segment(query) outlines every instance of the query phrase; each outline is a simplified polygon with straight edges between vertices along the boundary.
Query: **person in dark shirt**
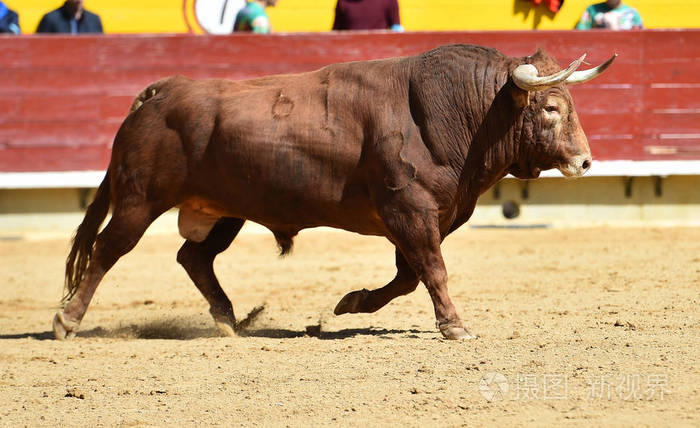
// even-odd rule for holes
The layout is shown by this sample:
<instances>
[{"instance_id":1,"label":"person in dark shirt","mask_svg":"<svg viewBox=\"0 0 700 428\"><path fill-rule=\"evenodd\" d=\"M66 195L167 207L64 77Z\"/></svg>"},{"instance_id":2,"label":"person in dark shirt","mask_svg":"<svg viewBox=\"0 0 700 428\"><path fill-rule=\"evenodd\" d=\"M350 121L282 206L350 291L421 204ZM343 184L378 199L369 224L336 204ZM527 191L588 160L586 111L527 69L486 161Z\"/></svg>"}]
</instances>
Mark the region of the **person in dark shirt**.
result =
<instances>
[{"instance_id":1,"label":"person in dark shirt","mask_svg":"<svg viewBox=\"0 0 700 428\"><path fill-rule=\"evenodd\" d=\"M72 34L85 33L103 33L103 27L99 16L84 9L84 0L66 0L64 4L59 8L44 15L39 23L36 33L68 33Z\"/></svg>"},{"instance_id":2,"label":"person in dark shirt","mask_svg":"<svg viewBox=\"0 0 700 428\"><path fill-rule=\"evenodd\" d=\"M404 31L400 23L398 0L338 0L335 11L335 17L332 30L357 30L390 29L394 31Z\"/></svg>"},{"instance_id":3,"label":"person in dark shirt","mask_svg":"<svg viewBox=\"0 0 700 428\"><path fill-rule=\"evenodd\" d=\"M18 20L18 14L12 10L11 10L0 0L0 33L4 33L19 34L21 33Z\"/></svg>"}]
</instances>

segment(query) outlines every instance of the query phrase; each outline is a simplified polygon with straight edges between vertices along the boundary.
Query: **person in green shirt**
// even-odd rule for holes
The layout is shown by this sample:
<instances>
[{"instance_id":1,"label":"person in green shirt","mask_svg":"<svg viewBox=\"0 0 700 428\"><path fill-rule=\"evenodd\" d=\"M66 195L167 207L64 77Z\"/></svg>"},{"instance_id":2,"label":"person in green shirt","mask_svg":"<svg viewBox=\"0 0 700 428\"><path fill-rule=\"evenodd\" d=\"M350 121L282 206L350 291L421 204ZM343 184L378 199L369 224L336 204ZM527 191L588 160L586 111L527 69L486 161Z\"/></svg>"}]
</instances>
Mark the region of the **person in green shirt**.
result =
<instances>
[{"instance_id":1,"label":"person in green shirt","mask_svg":"<svg viewBox=\"0 0 700 428\"><path fill-rule=\"evenodd\" d=\"M268 16L265 11L265 7L271 7L276 5L277 0L255 0L253 1L247 1L245 7L239 11L236 17L233 30L235 32L250 32L264 34L270 33L271 29Z\"/></svg>"},{"instance_id":2,"label":"person in green shirt","mask_svg":"<svg viewBox=\"0 0 700 428\"><path fill-rule=\"evenodd\" d=\"M643 28L641 16L636 10L626 5L622 4L621 0L608 0L602 3L598 3L587 7L577 25L576 29L583 30L594 29L598 28L603 29L622 30L637 29Z\"/></svg>"}]
</instances>

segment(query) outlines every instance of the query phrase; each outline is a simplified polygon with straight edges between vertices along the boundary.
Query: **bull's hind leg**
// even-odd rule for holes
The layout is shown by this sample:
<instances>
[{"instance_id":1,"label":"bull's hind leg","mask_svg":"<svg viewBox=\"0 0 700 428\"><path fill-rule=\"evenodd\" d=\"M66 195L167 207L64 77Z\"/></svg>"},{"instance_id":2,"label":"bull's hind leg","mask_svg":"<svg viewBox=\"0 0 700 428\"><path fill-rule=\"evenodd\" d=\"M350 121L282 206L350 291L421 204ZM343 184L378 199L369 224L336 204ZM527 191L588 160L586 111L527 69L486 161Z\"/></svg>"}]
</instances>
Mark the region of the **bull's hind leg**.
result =
<instances>
[{"instance_id":1,"label":"bull's hind leg","mask_svg":"<svg viewBox=\"0 0 700 428\"><path fill-rule=\"evenodd\" d=\"M210 312L214 319L218 328L226 335L233 335L235 330L236 322L231 302L222 289L214 272L213 263L216 256L228 248L244 224L245 220L236 218L222 218L214 226L202 242L186 241L178 252L177 261L183 266L194 283L203 295L210 305Z\"/></svg>"},{"instance_id":2,"label":"bull's hind leg","mask_svg":"<svg viewBox=\"0 0 700 428\"><path fill-rule=\"evenodd\" d=\"M401 253L397 248L396 255L396 259L397 273L394 279L383 287L371 291L366 289L354 291L347 294L342 298L336 306L334 312L337 316L346 313L369 313L374 312L383 307L396 297L408 294L415 290L419 281L418 277L406 261Z\"/></svg>"},{"instance_id":3,"label":"bull's hind leg","mask_svg":"<svg viewBox=\"0 0 700 428\"><path fill-rule=\"evenodd\" d=\"M53 321L54 334L57 339L66 339L74 336L98 285L106 273L116 262L122 256L130 251L138 242L147 228L162 211L153 214L150 206L146 203L128 207L120 207L116 208L109 222L102 232L97 236L93 253L84 276L79 284L75 293L62 311L58 312Z\"/></svg>"}]
</instances>

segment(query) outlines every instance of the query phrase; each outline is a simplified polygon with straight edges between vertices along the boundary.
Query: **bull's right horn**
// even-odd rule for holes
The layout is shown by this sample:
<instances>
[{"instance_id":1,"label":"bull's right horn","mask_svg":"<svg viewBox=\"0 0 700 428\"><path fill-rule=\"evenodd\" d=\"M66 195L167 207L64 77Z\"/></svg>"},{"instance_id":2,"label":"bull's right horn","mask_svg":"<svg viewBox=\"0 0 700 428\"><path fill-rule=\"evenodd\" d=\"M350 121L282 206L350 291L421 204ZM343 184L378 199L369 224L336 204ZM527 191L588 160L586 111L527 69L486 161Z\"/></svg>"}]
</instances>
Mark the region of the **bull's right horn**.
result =
<instances>
[{"instance_id":1,"label":"bull's right horn","mask_svg":"<svg viewBox=\"0 0 700 428\"><path fill-rule=\"evenodd\" d=\"M588 70L576 71L569 76L566 80L566 84L575 84L584 83L598 76L608 68L612 63L617 56L617 52L605 62L598 66L594 68Z\"/></svg>"},{"instance_id":2,"label":"bull's right horn","mask_svg":"<svg viewBox=\"0 0 700 428\"><path fill-rule=\"evenodd\" d=\"M586 53L578 59L574 61L565 69L551 75L539 77L537 68L531 64L523 64L516 67L512 73L513 82L520 88L526 91L540 91L559 84L567 80L583 62Z\"/></svg>"}]
</instances>

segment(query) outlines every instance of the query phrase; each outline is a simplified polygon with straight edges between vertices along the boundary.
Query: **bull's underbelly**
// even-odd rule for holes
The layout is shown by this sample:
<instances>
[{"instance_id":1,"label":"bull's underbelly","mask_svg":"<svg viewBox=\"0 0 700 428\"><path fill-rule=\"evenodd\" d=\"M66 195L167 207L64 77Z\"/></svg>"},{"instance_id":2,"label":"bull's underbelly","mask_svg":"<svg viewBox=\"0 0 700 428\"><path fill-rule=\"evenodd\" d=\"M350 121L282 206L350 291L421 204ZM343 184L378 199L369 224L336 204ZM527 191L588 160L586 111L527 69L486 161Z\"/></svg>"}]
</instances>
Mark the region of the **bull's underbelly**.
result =
<instances>
[{"instance_id":1,"label":"bull's underbelly","mask_svg":"<svg viewBox=\"0 0 700 428\"><path fill-rule=\"evenodd\" d=\"M231 200L216 200L200 197L192 197L179 205L178 226L179 232L182 237L191 241L200 242L204 240L218 220L224 217L240 218L264 225L272 231L292 235L303 229L323 226L332 227L367 235L386 236L387 232L381 219L373 208L366 201L348 200L339 202L301 201L292 201L281 198L274 204L257 203L249 198L243 198Z\"/></svg>"}]
</instances>

